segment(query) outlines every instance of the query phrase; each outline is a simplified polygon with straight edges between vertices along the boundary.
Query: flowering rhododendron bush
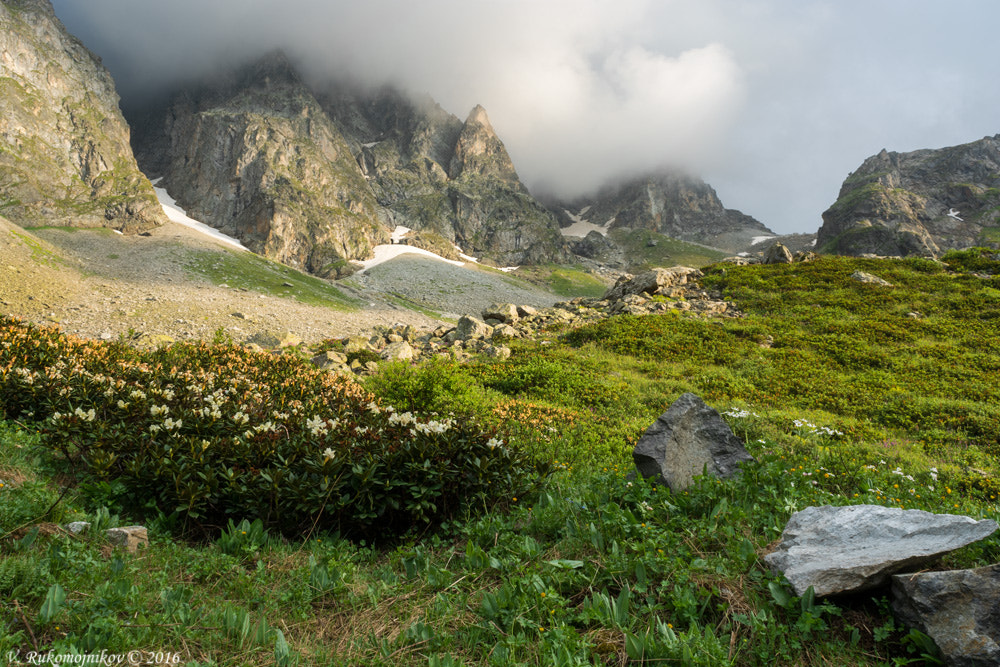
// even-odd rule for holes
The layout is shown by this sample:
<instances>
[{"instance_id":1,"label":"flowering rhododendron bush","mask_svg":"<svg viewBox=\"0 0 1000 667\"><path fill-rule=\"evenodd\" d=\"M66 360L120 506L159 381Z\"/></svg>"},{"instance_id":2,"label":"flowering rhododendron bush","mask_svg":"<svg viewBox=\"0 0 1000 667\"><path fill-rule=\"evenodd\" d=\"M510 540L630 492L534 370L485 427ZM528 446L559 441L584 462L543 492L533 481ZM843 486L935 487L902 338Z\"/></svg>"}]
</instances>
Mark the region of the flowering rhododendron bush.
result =
<instances>
[{"instance_id":1,"label":"flowering rhododendron bush","mask_svg":"<svg viewBox=\"0 0 1000 667\"><path fill-rule=\"evenodd\" d=\"M44 445L58 463L86 477L123 482L133 504L180 516L187 526L223 526L228 518L257 518L289 535L320 529L373 538L389 538L436 524L471 506L490 506L525 493L547 472L546 466L505 445L500 438L468 419L401 412L380 403L352 380L317 370L293 356L256 352L234 345L183 343L143 353L120 343L84 341L7 318L0 318L0 418L34 420L42 429Z\"/></svg>"}]
</instances>

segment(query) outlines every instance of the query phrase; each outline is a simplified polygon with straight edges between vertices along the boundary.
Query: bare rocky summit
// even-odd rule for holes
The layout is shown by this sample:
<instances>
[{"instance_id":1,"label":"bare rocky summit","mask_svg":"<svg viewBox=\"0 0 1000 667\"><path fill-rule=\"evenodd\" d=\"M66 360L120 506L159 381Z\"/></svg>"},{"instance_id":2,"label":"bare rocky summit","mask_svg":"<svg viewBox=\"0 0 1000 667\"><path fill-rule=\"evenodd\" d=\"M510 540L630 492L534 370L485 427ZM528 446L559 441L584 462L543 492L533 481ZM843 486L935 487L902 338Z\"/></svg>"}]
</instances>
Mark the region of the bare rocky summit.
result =
<instances>
[{"instance_id":1,"label":"bare rocky summit","mask_svg":"<svg viewBox=\"0 0 1000 667\"><path fill-rule=\"evenodd\" d=\"M823 224L818 233L817 248L822 252L850 255L872 254L886 256L924 255L935 256L945 251L979 245L996 245L1000 228L1000 134L962 145L934 150L921 150L904 153L882 151L866 160L842 185L837 201L823 215Z\"/></svg>"}]
</instances>

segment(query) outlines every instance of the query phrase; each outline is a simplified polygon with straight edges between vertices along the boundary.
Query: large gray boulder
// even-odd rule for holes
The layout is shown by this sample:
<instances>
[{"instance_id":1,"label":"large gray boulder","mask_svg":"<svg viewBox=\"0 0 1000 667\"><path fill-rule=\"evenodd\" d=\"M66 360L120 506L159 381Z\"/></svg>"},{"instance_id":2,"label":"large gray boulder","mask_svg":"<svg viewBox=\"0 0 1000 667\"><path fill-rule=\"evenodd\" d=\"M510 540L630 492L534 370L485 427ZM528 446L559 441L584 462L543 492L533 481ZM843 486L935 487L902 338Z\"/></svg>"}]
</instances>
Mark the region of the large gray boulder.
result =
<instances>
[{"instance_id":1,"label":"large gray boulder","mask_svg":"<svg viewBox=\"0 0 1000 667\"><path fill-rule=\"evenodd\" d=\"M456 338L460 340L483 339L491 337L493 332L493 328L481 320L472 316L466 315L460 318L456 326Z\"/></svg>"},{"instance_id":2,"label":"large gray boulder","mask_svg":"<svg viewBox=\"0 0 1000 667\"><path fill-rule=\"evenodd\" d=\"M898 620L909 628L916 629L930 636L940 649L947 664L963 667L983 667L1000 665L1000 563L979 569L897 575L892 578L893 610Z\"/></svg>"},{"instance_id":3,"label":"large gray boulder","mask_svg":"<svg viewBox=\"0 0 1000 667\"><path fill-rule=\"evenodd\" d=\"M673 491L682 490L691 484L695 476L705 473L721 478L728 478L738 473L739 463L754 460L717 411L706 405L702 399L691 393L685 393L662 415L651 425L640 439L633 452L633 459L640 474L645 478L656 476Z\"/></svg>"},{"instance_id":4,"label":"large gray boulder","mask_svg":"<svg viewBox=\"0 0 1000 667\"><path fill-rule=\"evenodd\" d=\"M764 557L773 570L784 574L798 596L812 586L817 597L866 590L886 584L892 574L912 569L919 569L945 554L989 536L998 528L997 523L991 520L977 521L967 516L935 514L920 510L905 510L874 505L809 507L792 515L784 530L781 542L775 551Z\"/></svg>"}]
</instances>

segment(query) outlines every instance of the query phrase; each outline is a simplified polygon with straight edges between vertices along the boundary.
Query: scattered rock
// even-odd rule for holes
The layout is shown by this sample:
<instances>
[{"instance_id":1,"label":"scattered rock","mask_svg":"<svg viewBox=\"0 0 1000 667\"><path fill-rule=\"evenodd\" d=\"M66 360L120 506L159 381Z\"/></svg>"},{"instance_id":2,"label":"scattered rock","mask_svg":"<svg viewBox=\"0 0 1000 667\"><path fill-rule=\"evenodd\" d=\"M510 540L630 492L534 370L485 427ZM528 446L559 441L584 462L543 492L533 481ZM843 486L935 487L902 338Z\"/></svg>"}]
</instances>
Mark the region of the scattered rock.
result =
<instances>
[{"instance_id":1,"label":"scattered rock","mask_svg":"<svg viewBox=\"0 0 1000 667\"><path fill-rule=\"evenodd\" d=\"M851 279L864 284L873 284L886 287L893 287L893 285L887 281L872 274L860 271L854 271L850 277Z\"/></svg>"},{"instance_id":2,"label":"scattered rock","mask_svg":"<svg viewBox=\"0 0 1000 667\"><path fill-rule=\"evenodd\" d=\"M415 351L408 342L402 340L389 344L380 354L381 358L388 361L408 361L414 359L417 355Z\"/></svg>"},{"instance_id":3,"label":"scattered rock","mask_svg":"<svg viewBox=\"0 0 1000 667\"><path fill-rule=\"evenodd\" d=\"M793 256L790 250L784 244L777 242L772 245L766 252L762 261L763 264L785 264L793 262Z\"/></svg>"},{"instance_id":4,"label":"scattered rock","mask_svg":"<svg viewBox=\"0 0 1000 667\"><path fill-rule=\"evenodd\" d=\"M467 315L458 320L455 332L457 338L461 340L480 339L492 337L493 329L480 319Z\"/></svg>"},{"instance_id":5,"label":"scattered rock","mask_svg":"<svg viewBox=\"0 0 1000 667\"><path fill-rule=\"evenodd\" d=\"M484 320L489 319L494 319L507 324L513 324L519 319L518 308L515 304L509 303L493 304L489 307L483 310L481 314Z\"/></svg>"},{"instance_id":6,"label":"scattered rock","mask_svg":"<svg viewBox=\"0 0 1000 667\"><path fill-rule=\"evenodd\" d=\"M784 530L781 542L776 550L764 558L773 571L783 573L797 595L802 595L811 585L817 597L866 590L886 584L892 574L926 565L944 554L987 537L997 529L997 523L991 520L978 521L966 516L930 513L920 510L905 510L874 505L809 507L792 515Z\"/></svg>"},{"instance_id":7,"label":"scattered rock","mask_svg":"<svg viewBox=\"0 0 1000 667\"><path fill-rule=\"evenodd\" d=\"M116 547L123 546L131 553L135 553L139 547L149 547L149 542L146 528L142 526L126 526L128 527L113 528L106 531L106 535L110 543Z\"/></svg>"},{"instance_id":8,"label":"scattered rock","mask_svg":"<svg viewBox=\"0 0 1000 667\"><path fill-rule=\"evenodd\" d=\"M686 285L689 279L700 277L702 274L700 270L688 267L677 266L669 268L656 268L635 276L625 274L604 294L603 299L609 301L619 300L628 295L646 295L665 294L668 288Z\"/></svg>"},{"instance_id":9,"label":"scattered rock","mask_svg":"<svg viewBox=\"0 0 1000 667\"><path fill-rule=\"evenodd\" d=\"M691 393L685 393L646 431L634 449L633 458L640 474L646 478L657 476L674 492L682 490L691 484L694 477L704 473L725 479L738 474L739 464L754 460L717 411L706 405L702 399Z\"/></svg>"},{"instance_id":10,"label":"scattered rock","mask_svg":"<svg viewBox=\"0 0 1000 667\"><path fill-rule=\"evenodd\" d=\"M77 534L81 533L85 531L92 525L88 522L82 521L76 521L68 524L65 527L70 533Z\"/></svg>"},{"instance_id":11,"label":"scattered rock","mask_svg":"<svg viewBox=\"0 0 1000 667\"><path fill-rule=\"evenodd\" d=\"M946 663L966 667L986 667L1000 664L1000 563L979 569L897 575L892 577L893 609L898 620L907 627L919 630L932 638L939 648Z\"/></svg>"}]
</instances>

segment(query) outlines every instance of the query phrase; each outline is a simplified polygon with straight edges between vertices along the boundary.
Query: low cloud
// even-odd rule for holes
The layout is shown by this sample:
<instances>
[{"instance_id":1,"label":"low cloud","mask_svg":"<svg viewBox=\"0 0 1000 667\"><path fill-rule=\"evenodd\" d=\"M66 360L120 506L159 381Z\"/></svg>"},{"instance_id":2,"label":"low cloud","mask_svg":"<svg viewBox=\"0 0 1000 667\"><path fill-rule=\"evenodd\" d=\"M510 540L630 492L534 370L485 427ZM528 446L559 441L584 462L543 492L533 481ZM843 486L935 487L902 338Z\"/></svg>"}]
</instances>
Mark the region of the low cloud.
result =
<instances>
[{"instance_id":1,"label":"low cloud","mask_svg":"<svg viewBox=\"0 0 1000 667\"><path fill-rule=\"evenodd\" d=\"M172 0L165 2L126 0L52 0L66 26L106 61L127 103L177 82L239 63L280 47L314 80L346 76L372 84L389 83L434 97L445 109L463 118L474 105L483 104L527 185L570 196L594 189L606 181L666 166L684 166L715 185L725 205L746 211L778 231L815 231L846 173L883 147L901 151L970 141L999 131L1000 92L995 84L992 26L1000 22L1000 6L978 4L975 22L952 6L936 3L872 3L786 0L502 0L367 0Z\"/></svg>"}]
</instances>

